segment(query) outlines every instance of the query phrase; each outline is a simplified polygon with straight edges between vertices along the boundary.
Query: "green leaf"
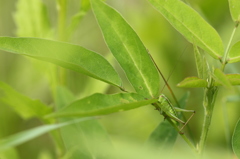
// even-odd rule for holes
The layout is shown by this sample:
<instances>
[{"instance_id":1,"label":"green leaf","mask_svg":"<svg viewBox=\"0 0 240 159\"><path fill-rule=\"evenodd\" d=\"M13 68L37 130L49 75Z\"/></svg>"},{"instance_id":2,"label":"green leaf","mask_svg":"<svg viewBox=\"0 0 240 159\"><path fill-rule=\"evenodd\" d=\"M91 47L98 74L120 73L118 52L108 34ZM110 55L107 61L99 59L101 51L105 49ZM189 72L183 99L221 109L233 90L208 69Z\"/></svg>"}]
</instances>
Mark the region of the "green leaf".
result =
<instances>
[{"instance_id":1,"label":"green leaf","mask_svg":"<svg viewBox=\"0 0 240 159\"><path fill-rule=\"evenodd\" d=\"M29 0L18 0L16 6L17 10L14 14L14 19L17 27L17 34L18 36L27 37L43 37L41 38L51 37L51 32L50 21L47 13L47 9L43 2L40 0L33 0L35 1Z\"/></svg>"},{"instance_id":2,"label":"green leaf","mask_svg":"<svg viewBox=\"0 0 240 159\"><path fill-rule=\"evenodd\" d=\"M91 121L87 121L70 125L67 126L60 129L61 135L64 142L64 144L67 150L68 150L65 155L66 158L77 159L81 158L88 159L92 159L100 157L105 158L107 157L103 154L101 154L97 153L98 147L94 145L98 145L98 143L103 143L103 142L110 147L111 143L107 133L106 131L97 120L89 120ZM63 87L58 87L56 92L56 98L57 108L61 108L67 105L73 101L75 97L73 95L67 88ZM61 118L63 119L60 119L61 122L69 120L70 119Z\"/></svg>"},{"instance_id":3,"label":"green leaf","mask_svg":"<svg viewBox=\"0 0 240 159\"><path fill-rule=\"evenodd\" d=\"M37 59L50 62L60 66L66 68L79 72L100 80L117 86L121 86L121 80L117 73L107 60L100 55L94 52L88 50L80 46L67 43L60 42L49 40L34 38L20 38L0 37L0 49L6 51L17 54L29 56Z\"/></svg>"},{"instance_id":4,"label":"green leaf","mask_svg":"<svg viewBox=\"0 0 240 159\"><path fill-rule=\"evenodd\" d=\"M230 11L233 21L236 21L234 22L238 21L239 23L240 19L240 5L239 0L229 0L229 5Z\"/></svg>"},{"instance_id":5,"label":"green leaf","mask_svg":"<svg viewBox=\"0 0 240 159\"><path fill-rule=\"evenodd\" d=\"M145 47L135 32L130 26L117 11L110 7L100 0L91 0L92 8L99 24L103 34L106 42L111 51L125 72L130 82L137 92L147 98L157 97L159 93L159 75L156 68L149 55Z\"/></svg>"},{"instance_id":6,"label":"green leaf","mask_svg":"<svg viewBox=\"0 0 240 159\"><path fill-rule=\"evenodd\" d=\"M35 128L18 133L5 138L1 140L0 141L0 152L6 150L6 149L14 147L30 140L35 138L48 132L62 127L65 126L79 122L80 122L92 119L93 118L80 118L82 119L72 120L67 122L56 124L40 126Z\"/></svg>"},{"instance_id":7,"label":"green leaf","mask_svg":"<svg viewBox=\"0 0 240 159\"><path fill-rule=\"evenodd\" d=\"M196 65L199 78L206 80L208 76L208 64L204 56L203 57L199 51L198 47L195 45L194 44L194 49L195 57Z\"/></svg>"},{"instance_id":8,"label":"green leaf","mask_svg":"<svg viewBox=\"0 0 240 159\"><path fill-rule=\"evenodd\" d=\"M52 112L52 109L44 104L38 100L34 100L29 98L29 97L23 95L16 91L8 85L0 81L0 101L1 101L8 105L19 114L22 118L27 119L34 117L38 117L42 119L43 116Z\"/></svg>"},{"instance_id":9,"label":"green leaf","mask_svg":"<svg viewBox=\"0 0 240 159\"><path fill-rule=\"evenodd\" d=\"M223 86L229 89L233 87L232 86L226 75L219 69L215 69L214 72L214 78L216 81L217 82L221 84Z\"/></svg>"},{"instance_id":10,"label":"green leaf","mask_svg":"<svg viewBox=\"0 0 240 159\"><path fill-rule=\"evenodd\" d=\"M215 59L221 59L224 53L223 44L221 39L217 32L195 11L187 5L182 2L183 1L177 0L149 0L150 3L169 21L173 27L181 33L189 42L193 42L204 50Z\"/></svg>"},{"instance_id":11,"label":"green leaf","mask_svg":"<svg viewBox=\"0 0 240 159\"><path fill-rule=\"evenodd\" d=\"M232 85L240 85L240 74L226 74L227 77L231 84Z\"/></svg>"},{"instance_id":12,"label":"green leaf","mask_svg":"<svg viewBox=\"0 0 240 159\"><path fill-rule=\"evenodd\" d=\"M174 145L175 142L177 138L178 133L175 129L170 123L166 121L162 121L151 134L148 139L146 144L148 145L146 146L152 146L150 147L159 151L159 153L163 153L166 154L171 150Z\"/></svg>"},{"instance_id":13,"label":"green leaf","mask_svg":"<svg viewBox=\"0 0 240 159\"><path fill-rule=\"evenodd\" d=\"M186 78L177 85L179 87L193 88L202 87L207 87L207 85L208 85L206 80L198 78L199 77L188 77Z\"/></svg>"},{"instance_id":14,"label":"green leaf","mask_svg":"<svg viewBox=\"0 0 240 159\"><path fill-rule=\"evenodd\" d=\"M240 41L238 41L238 42L234 44L231 48L229 52L229 56L228 63L232 63L239 62L240 60Z\"/></svg>"},{"instance_id":15,"label":"green leaf","mask_svg":"<svg viewBox=\"0 0 240 159\"><path fill-rule=\"evenodd\" d=\"M95 116L104 115L117 112L128 110L140 107L149 104L153 103L157 101L157 98L150 99L146 100L145 98L140 95L133 93L122 93L109 95L96 93L90 96L76 101L72 103L66 107L54 113L46 116L49 117L71 117L75 116L76 117L91 116Z\"/></svg>"},{"instance_id":16,"label":"green leaf","mask_svg":"<svg viewBox=\"0 0 240 159\"><path fill-rule=\"evenodd\" d=\"M240 141L239 143L240 139L240 119L239 119L234 130L232 138L232 144L233 150L237 157L240 158Z\"/></svg>"}]
</instances>

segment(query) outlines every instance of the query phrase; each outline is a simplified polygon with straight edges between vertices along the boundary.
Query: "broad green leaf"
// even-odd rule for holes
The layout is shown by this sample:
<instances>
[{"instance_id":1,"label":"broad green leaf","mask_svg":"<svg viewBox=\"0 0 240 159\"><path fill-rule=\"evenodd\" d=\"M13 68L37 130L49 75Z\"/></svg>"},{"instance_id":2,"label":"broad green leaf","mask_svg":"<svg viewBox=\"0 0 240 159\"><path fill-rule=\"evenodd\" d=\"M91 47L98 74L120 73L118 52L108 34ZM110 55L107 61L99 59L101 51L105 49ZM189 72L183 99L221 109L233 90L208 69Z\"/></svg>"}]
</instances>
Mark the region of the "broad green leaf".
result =
<instances>
[{"instance_id":1,"label":"broad green leaf","mask_svg":"<svg viewBox=\"0 0 240 159\"><path fill-rule=\"evenodd\" d=\"M198 73L199 78L204 79L206 80L208 76L208 69L209 71L208 66L206 59L201 54L199 51L198 47L195 45L194 44L194 49L195 57L196 65Z\"/></svg>"},{"instance_id":2,"label":"broad green leaf","mask_svg":"<svg viewBox=\"0 0 240 159\"><path fill-rule=\"evenodd\" d=\"M233 150L237 157L240 158L240 121L239 119L234 130L232 138L232 144Z\"/></svg>"},{"instance_id":3,"label":"broad green leaf","mask_svg":"<svg viewBox=\"0 0 240 159\"><path fill-rule=\"evenodd\" d=\"M41 60L50 62L60 66L66 68L79 72L100 80L117 86L121 86L121 80L117 73L107 60L100 55L94 52L88 50L80 46L67 43L59 42L50 40L34 38L20 38L0 37L0 49L6 51L17 54L24 55L35 58Z\"/></svg>"},{"instance_id":4,"label":"broad green leaf","mask_svg":"<svg viewBox=\"0 0 240 159\"><path fill-rule=\"evenodd\" d=\"M197 77L188 77L186 78L177 85L179 87L195 88L198 87L207 87L207 85L208 85L206 80L201 79Z\"/></svg>"},{"instance_id":5,"label":"broad green leaf","mask_svg":"<svg viewBox=\"0 0 240 159\"><path fill-rule=\"evenodd\" d=\"M232 87L230 82L225 74L219 69L215 69L214 72L214 79L223 86L230 89Z\"/></svg>"},{"instance_id":6,"label":"broad green leaf","mask_svg":"<svg viewBox=\"0 0 240 159\"><path fill-rule=\"evenodd\" d=\"M233 21L236 21L234 22L238 21L239 23L240 19L240 5L239 0L227 0L229 1L229 5L230 11Z\"/></svg>"},{"instance_id":7,"label":"broad green leaf","mask_svg":"<svg viewBox=\"0 0 240 159\"><path fill-rule=\"evenodd\" d=\"M231 48L229 52L229 56L228 63L232 63L239 62L240 60L240 41L238 41L238 42L234 44Z\"/></svg>"},{"instance_id":8,"label":"broad green leaf","mask_svg":"<svg viewBox=\"0 0 240 159\"><path fill-rule=\"evenodd\" d=\"M0 158L3 159L20 159L19 154L18 156L18 151L14 148L12 148L5 151L1 152L0 153Z\"/></svg>"},{"instance_id":9,"label":"broad green leaf","mask_svg":"<svg viewBox=\"0 0 240 159\"><path fill-rule=\"evenodd\" d=\"M35 128L18 133L5 138L0 140L0 152L6 150L6 149L14 147L19 145L30 140L35 138L48 132L62 127L65 126L79 122L80 122L92 119L93 118L82 118L80 119L72 120L67 122L56 124L40 126Z\"/></svg>"},{"instance_id":10,"label":"broad green leaf","mask_svg":"<svg viewBox=\"0 0 240 159\"><path fill-rule=\"evenodd\" d=\"M47 10L45 5L44 4L41 0L33 0L35 1L29 0L18 0L17 3L16 7L17 9L15 13L14 14L14 19L17 27L17 34L18 36L27 37L43 37L41 38L51 37L51 30L49 18L47 14Z\"/></svg>"},{"instance_id":11,"label":"broad green leaf","mask_svg":"<svg viewBox=\"0 0 240 159\"><path fill-rule=\"evenodd\" d=\"M204 50L214 58L217 59L221 59L224 53L223 44L221 39L217 32L195 11L187 5L182 2L183 1L177 0L149 0L150 3L169 21L173 27L181 33L189 42L193 42Z\"/></svg>"},{"instance_id":12,"label":"broad green leaf","mask_svg":"<svg viewBox=\"0 0 240 159\"><path fill-rule=\"evenodd\" d=\"M53 114L47 115L47 117L72 117L95 116L104 115L117 112L128 110L136 108L153 103L157 101L157 98L150 99L146 100L145 98L140 95L133 93L122 93L109 95L96 93L90 96L76 101L67 106Z\"/></svg>"},{"instance_id":13,"label":"broad green leaf","mask_svg":"<svg viewBox=\"0 0 240 159\"><path fill-rule=\"evenodd\" d=\"M170 151L174 145L175 142L177 137L178 133L172 125L167 121L162 121L151 134L148 139L146 144L148 145L146 146L152 146L150 147L157 150L161 153L167 154L166 153L166 151Z\"/></svg>"},{"instance_id":14,"label":"broad green leaf","mask_svg":"<svg viewBox=\"0 0 240 159\"><path fill-rule=\"evenodd\" d=\"M91 0L92 8L104 36L106 42L111 51L125 72L130 82L135 89L137 93L147 98L157 97L159 93L159 76L157 70L148 53L147 50L136 33L117 11L110 7L100 0Z\"/></svg>"},{"instance_id":15,"label":"broad green leaf","mask_svg":"<svg viewBox=\"0 0 240 159\"><path fill-rule=\"evenodd\" d=\"M99 123L97 120L89 120L91 121L87 121L70 125L67 126L60 129L61 135L65 146L67 150L66 154L65 155L66 158L77 159L81 158L88 159L94 159L100 157L107 158L103 154L99 154L96 149L100 148L96 146L100 141L100 143L104 142L106 144L111 144L110 140L106 131ZM75 97L74 96L67 88L63 87L58 87L57 89L56 98L57 108L61 108L67 105L73 101ZM64 118L60 119L61 122L69 120L70 119L65 119Z\"/></svg>"},{"instance_id":16,"label":"broad green leaf","mask_svg":"<svg viewBox=\"0 0 240 159\"><path fill-rule=\"evenodd\" d=\"M8 85L0 81L0 101L1 101L8 105L14 110L15 110L17 114L19 114L22 118L27 119L33 117L37 117L41 118L47 114L48 114L53 111L51 109L51 108L45 105L41 102L39 100L35 100L31 99L28 97L23 95L16 91Z\"/></svg>"}]
</instances>

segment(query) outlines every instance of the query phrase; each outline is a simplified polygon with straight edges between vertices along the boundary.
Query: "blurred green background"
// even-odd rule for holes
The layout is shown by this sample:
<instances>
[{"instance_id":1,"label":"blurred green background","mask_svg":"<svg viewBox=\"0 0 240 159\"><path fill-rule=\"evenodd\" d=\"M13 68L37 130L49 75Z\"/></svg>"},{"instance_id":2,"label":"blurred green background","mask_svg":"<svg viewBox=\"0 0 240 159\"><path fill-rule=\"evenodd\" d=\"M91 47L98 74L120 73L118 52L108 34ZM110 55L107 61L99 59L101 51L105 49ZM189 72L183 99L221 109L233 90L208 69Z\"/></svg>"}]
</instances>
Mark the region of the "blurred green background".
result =
<instances>
[{"instance_id":1,"label":"blurred green background","mask_svg":"<svg viewBox=\"0 0 240 159\"><path fill-rule=\"evenodd\" d=\"M188 90L191 93L186 108L196 110L196 114L190 122L189 126L192 131L194 141L198 141L201 131L203 116L202 100L203 89L199 88L193 89L189 89L177 88L177 84L186 77L191 76L197 76L192 45L187 42L182 35L177 32L146 0L107 0L107 3L119 11L126 20L131 25L152 55L163 74L167 77L171 74L169 82L179 100ZM51 65L47 63L0 51L0 80L5 82L18 91L34 99L39 99L50 106L54 106L49 79L50 75L46 71ZM113 141L127 141L142 144L157 125L164 118L150 106L146 106L133 110L104 116L100 121L109 133ZM239 87L234 87L237 88L231 91L220 89L214 111L214 114L207 144L208 149L215 151L230 151L228 155L232 156L229 141L240 112L239 103ZM102 35L91 10L83 17L83 18L76 31L70 38L68 42L80 45L103 55L110 61L118 71L124 80L124 87L128 90L132 89L127 80L123 72L112 56L103 39ZM196 0L194 1L187 1L198 13L218 31L223 40L225 47L234 26L229 11L227 0ZM66 86L79 98L87 96L96 92L107 93L115 93L120 91L115 88L103 83L80 74L67 70ZM13 111L6 105L0 103L0 139L15 133L41 124L38 120L34 119L28 120L23 120ZM20 156L20 158L43 158L49 156L54 156L54 148L51 140L49 136L45 135L17 147L16 151ZM21 36L17 33L18 27L15 22L14 18L17 8L18 0L0 0L0 36ZM41 0L47 7L47 11L50 18L50 27L55 28L58 26L56 1L52 0ZM67 24L69 23L72 16L78 12L80 7L80 0L68 0ZM229 73L235 73L239 72L239 64L232 64L227 66L226 71ZM226 103L227 97L232 95L236 95L236 102ZM181 149L181 145L185 144L180 137L174 149ZM218 66L218 62L212 59L206 55L210 65ZM233 41L238 41L240 35L239 30ZM163 92L171 98L166 87ZM163 81L160 80L162 88L164 85ZM27 15L21 20L28 19ZM36 36L34 35L20 35L23 36Z\"/></svg>"}]
</instances>

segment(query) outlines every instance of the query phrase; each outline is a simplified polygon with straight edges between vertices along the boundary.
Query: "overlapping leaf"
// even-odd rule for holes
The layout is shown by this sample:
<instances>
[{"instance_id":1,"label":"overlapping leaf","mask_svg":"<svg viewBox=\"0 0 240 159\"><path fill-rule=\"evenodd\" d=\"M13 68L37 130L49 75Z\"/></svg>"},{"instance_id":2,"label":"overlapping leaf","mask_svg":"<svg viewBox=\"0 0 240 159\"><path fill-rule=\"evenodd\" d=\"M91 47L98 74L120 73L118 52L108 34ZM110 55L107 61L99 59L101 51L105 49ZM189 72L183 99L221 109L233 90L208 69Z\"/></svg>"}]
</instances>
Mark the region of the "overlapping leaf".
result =
<instances>
[{"instance_id":1,"label":"overlapping leaf","mask_svg":"<svg viewBox=\"0 0 240 159\"><path fill-rule=\"evenodd\" d=\"M151 60L147 51L143 44L137 35L127 22L125 21L119 13L112 8L107 5L101 0L91 0L92 8L99 24L103 34L106 42L111 51L125 72L129 80L134 88L135 88L136 92L142 95L147 98L152 98L157 96L159 92L159 76L157 71L152 61Z\"/></svg>"},{"instance_id":2,"label":"overlapping leaf","mask_svg":"<svg viewBox=\"0 0 240 159\"><path fill-rule=\"evenodd\" d=\"M240 60L240 41L238 41L238 42L234 44L231 48L229 52L229 57L228 62L231 63L239 62Z\"/></svg>"},{"instance_id":3,"label":"overlapping leaf","mask_svg":"<svg viewBox=\"0 0 240 159\"><path fill-rule=\"evenodd\" d=\"M240 4L238 0L229 0L229 5L230 11L233 21L236 21L234 22L238 21L239 23L240 19Z\"/></svg>"},{"instance_id":4,"label":"overlapping leaf","mask_svg":"<svg viewBox=\"0 0 240 159\"><path fill-rule=\"evenodd\" d=\"M122 93L109 95L97 93L90 96L76 101L67 106L60 110L55 113L49 115L46 117L74 117L93 116L97 116L104 115L117 112L128 110L136 108L150 104L155 102L158 100L155 98L146 100L143 96L133 93Z\"/></svg>"},{"instance_id":5,"label":"overlapping leaf","mask_svg":"<svg viewBox=\"0 0 240 159\"><path fill-rule=\"evenodd\" d=\"M88 50L80 46L67 43L60 42L49 40L34 38L20 38L0 37L0 49L6 51L17 54L29 56L37 59L50 62L59 65L59 66L73 70L103 81L117 86L121 86L121 80L117 73L107 60L106 60L100 55L94 52Z\"/></svg>"},{"instance_id":6,"label":"overlapping leaf","mask_svg":"<svg viewBox=\"0 0 240 159\"><path fill-rule=\"evenodd\" d=\"M14 110L15 110L17 114L26 119L33 117L37 117L42 118L43 116L52 112L51 108L45 105L41 102L39 100L35 100L31 99L28 97L23 95L16 91L8 85L0 81L0 101L1 101L8 105Z\"/></svg>"},{"instance_id":7,"label":"overlapping leaf","mask_svg":"<svg viewBox=\"0 0 240 159\"><path fill-rule=\"evenodd\" d=\"M178 31L190 42L193 42L204 50L214 58L217 59L221 59L222 56L224 51L222 41L219 35L199 14L187 5L182 2L183 1L177 0L149 0L149 1Z\"/></svg>"}]
</instances>

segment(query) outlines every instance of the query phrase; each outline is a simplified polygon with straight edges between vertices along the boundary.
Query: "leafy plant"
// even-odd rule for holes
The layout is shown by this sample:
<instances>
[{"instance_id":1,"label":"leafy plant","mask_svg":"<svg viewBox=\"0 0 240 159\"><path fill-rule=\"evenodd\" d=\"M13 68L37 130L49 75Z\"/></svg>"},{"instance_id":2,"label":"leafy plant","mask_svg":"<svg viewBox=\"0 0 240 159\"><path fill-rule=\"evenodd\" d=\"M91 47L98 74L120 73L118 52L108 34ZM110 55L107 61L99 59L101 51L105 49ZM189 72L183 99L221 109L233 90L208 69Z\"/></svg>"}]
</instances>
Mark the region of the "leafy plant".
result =
<instances>
[{"instance_id":1,"label":"leafy plant","mask_svg":"<svg viewBox=\"0 0 240 159\"><path fill-rule=\"evenodd\" d=\"M28 130L0 140L0 152L9 148L14 152L16 146L49 131L58 152L56 158L126 158L132 155L125 156L112 147L113 143L109 140L109 135L97 119L88 117L101 117L105 115L129 110L152 104L166 117L168 121L162 121L151 133L142 150L146 153L137 157L133 152L133 158L145 157L152 153L152 158L169 157L169 152L174 147L178 133L190 147L194 155L203 155L206 147L206 142L213 114L213 110L220 87L231 90L233 85L240 85L240 74L224 74L225 68L229 63L235 63L240 61L239 42L232 45L234 36L240 21L239 3L235 0L229 0L230 10L235 26L225 49L222 40L217 31L192 8L180 0L148 0L153 7L165 17L174 28L186 38L188 42L193 43L195 60L198 77L188 77L178 84L179 87L192 88L203 88L203 98L204 120L199 141L195 144L190 137L193 131L189 128L182 133L179 125L166 111L178 110L171 106L167 106L168 110L163 110L163 106L159 106L160 86L160 79L158 67L137 34L126 21L121 14L101 0L82 0L80 9L71 19L70 24L66 23L67 19L67 0L58 0L58 28L51 27L44 3L39 0L33 1L29 0L19 0L14 18L18 27L17 35L22 37L0 37L0 49L4 51L51 63L56 65L39 64L49 76L52 94L54 101L54 109L39 101L33 100L12 88L4 82L0 82L0 101L11 107L15 111L25 120L36 117L45 125ZM75 32L79 23L91 7L106 43L111 52L123 70L128 80L133 88L124 88L122 83L124 79L106 58L95 52L78 45L68 43ZM68 77L65 68L88 76L100 81L107 83L100 92L77 99L67 86ZM233 135L232 144L235 155L239 157L239 121ZM187 94L178 102L166 79L163 76L164 84L170 89L177 106L183 109L188 98ZM123 92L113 94L103 93L108 84ZM177 114L185 121L183 126L188 122L183 115ZM215 66L210 60L217 61L219 66ZM2 153L2 157L9 157L8 153ZM31 8L35 8L34 14L30 14ZM78 123L74 118L80 118ZM90 81L88 85L94 85ZM205 58L203 52L207 54Z\"/></svg>"}]
</instances>

